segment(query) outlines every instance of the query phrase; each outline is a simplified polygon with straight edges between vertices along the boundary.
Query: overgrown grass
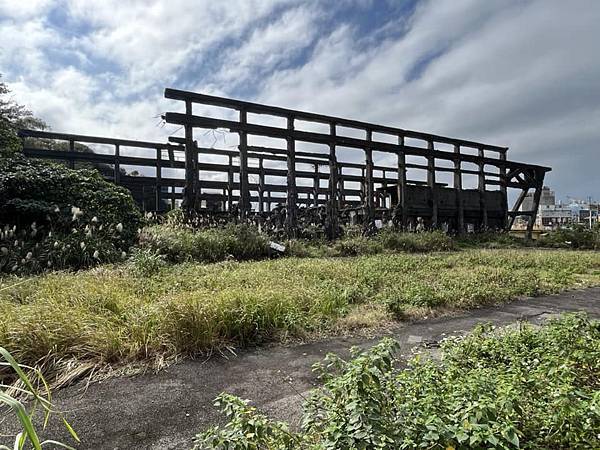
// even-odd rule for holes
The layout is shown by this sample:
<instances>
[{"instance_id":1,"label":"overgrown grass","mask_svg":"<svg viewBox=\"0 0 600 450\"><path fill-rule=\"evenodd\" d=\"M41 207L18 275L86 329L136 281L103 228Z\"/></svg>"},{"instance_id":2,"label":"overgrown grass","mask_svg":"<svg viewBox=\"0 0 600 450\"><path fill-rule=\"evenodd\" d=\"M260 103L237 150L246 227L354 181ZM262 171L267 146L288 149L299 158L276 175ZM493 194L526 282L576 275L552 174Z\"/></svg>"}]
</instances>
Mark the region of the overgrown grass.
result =
<instances>
[{"instance_id":1,"label":"overgrown grass","mask_svg":"<svg viewBox=\"0 0 600 450\"><path fill-rule=\"evenodd\" d=\"M397 342L387 339L362 354L354 353L355 358L347 362L331 354L315 368L322 373L323 386L314 390L305 405L301 431L294 433L286 423L273 421L237 397L222 393L215 404L229 417L224 427L214 427L197 436L195 449L277 448L282 449L369 449L373 448L408 449L418 448L437 449L591 449L600 447L600 323L588 320L584 315L566 315L538 329L528 325L499 332L489 327L481 327L465 338L448 340L443 346L441 362L415 357L405 370L395 370Z\"/></svg>"},{"instance_id":2,"label":"overgrown grass","mask_svg":"<svg viewBox=\"0 0 600 450\"><path fill-rule=\"evenodd\" d=\"M383 229L373 236L367 237L357 234L350 234L331 243L326 242L295 240L287 242L287 254L299 257L336 257L372 255L384 253L396 253L400 252L417 253L440 252L456 249L456 243L453 238L440 231L432 231L417 233L400 232L389 229Z\"/></svg>"},{"instance_id":3,"label":"overgrown grass","mask_svg":"<svg viewBox=\"0 0 600 450\"><path fill-rule=\"evenodd\" d=\"M146 227L140 235L139 247L145 252L160 255L168 262L179 263L187 261L216 262L231 259L239 261L264 259L273 255L269 248L269 237L251 226L231 224L223 227L198 229L176 222L168 221L164 223ZM314 240L297 240L287 241L285 255L299 257L322 257L359 256L395 252L432 252L453 250L456 246L455 240L441 231L414 233L404 233L385 228L371 238L354 233L349 233L343 238L333 242Z\"/></svg>"},{"instance_id":4,"label":"overgrown grass","mask_svg":"<svg viewBox=\"0 0 600 450\"><path fill-rule=\"evenodd\" d=\"M590 230L582 226L575 226L545 233L536 241L527 240L502 232L491 232L473 233L457 236L450 236L439 230L414 233L397 231L391 228L384 228L371 236L363 236L359 229L349 228L343 237L332 242L316 239L297 239L284 242L286 249L284 253L274 252L269 249L270 237L253 226L232 224L216 228L195 228L174 214L174 219L169 217L162 223L147 227L141 232L139 245L142 250L163 256L166 261L178 263L186 261L215 262L227 260L257 260L280 255L299 257L336 257L359 256L405 252L410 253L424 253L450 251L458 249L483 249L556 248L590 250L597 250L600 246L600 227Z\"/></svg>"},{"instance_id":5,"label":"overgrown grass","mask_svg":"<svg viewBox=\"0 0 600 450\"><path fill-rule=\"evenodd\" d=\"M528 247L541 246L536 242L526 240L523 238L515 236L505 232L482 232L478 233L470 233L454 237L453 239L457 247L462 248L524 248ZM570 247L562 247L566 249Z\"/></svg>"},{"instance_id":6,"label":"overgrown grass","mask_svg":"<svg viewBox=\"0 0 600 450\"><path fill-rule=\"evenodd\" d=\"M141 234L139 245L142 249L157 253L164 256L167 261L177 263L188 261L215 262L228 259L243 260L249 260L262 259L268 256L269 250L267 237L251 226L241 225L229 225L219 228L200 229L196 230L188 227L168 223L146 227Z\"/></svg>"},{"instance_id":7,"label":"overgrown grass","mask_svg":"<svg viewBox=\"0 0 600 450\"><path fill-rule=\"evenodd\" d=\"M468 308L491 302L502 302L516 297L550 293L569 288L600 284L600 254L594 252L513 250L470 250L454 253L386 255L351 258L288 258L255 262L229 262L207 265L195 263L164 265L150 258L145 264L152 270L139 270L131 266L101 267L76 273L53 273L27 278L0 278L0 345L12 352L19 361L29 365L43 365L47 374L71 360L117 364L176 355L192 355L225 344L246 345L287 336L302 337L309 333L324 332L356 320L346 320L358 310L373 307L373 317L410 318L449 308Z\"/></svg>"},{"instance_id":8,"label":"overgrown grass","mask_svg":"<svg viewBox=\"0 0 600 450\"><path fill-rule=\"evenodd\" d=\"M542 235L538 241L538 245L546 247L559 248L591 249L600 250L600 227L597 225L590 229L586 226L582 225L572 225L571 227L559 229Z\"/></svg>"}]
</instances>

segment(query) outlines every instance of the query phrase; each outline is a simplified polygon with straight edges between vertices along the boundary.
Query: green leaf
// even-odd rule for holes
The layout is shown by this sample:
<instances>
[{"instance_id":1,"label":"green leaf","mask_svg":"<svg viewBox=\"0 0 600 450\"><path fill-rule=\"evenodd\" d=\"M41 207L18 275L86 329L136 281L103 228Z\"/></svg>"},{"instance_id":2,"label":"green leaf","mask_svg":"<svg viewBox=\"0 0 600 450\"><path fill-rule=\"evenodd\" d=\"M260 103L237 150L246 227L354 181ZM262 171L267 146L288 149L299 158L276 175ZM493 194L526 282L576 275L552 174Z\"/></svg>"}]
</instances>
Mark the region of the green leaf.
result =
<instances>
[{"instance_id":1,"label":"green leaf","mask_svg":"<svg viewBox=\"0 0 600 450\"><path fill-rule=\"evenodd\" d=\"M64 417L62 419L65 426L69 432L72 437L73 437L79 444L80 440L76 432L75 431Z\"/></svg>"},{"instance_id":2,"label":"green leaf","mask_svg":"<svg viewBox=\"0 0 600 450\"><path fill-rule=\"evenodd\" d=\"M77 450L73 447L60 442L53 440L44 440L46 441L42 442L42 446L49 444L53 444L51 445L56 446L69 450Z\"/></svg>"},{"instance_id":3,"label":"green leaf","mask_svg":"<svg viewBox=\"0 0 600 450\"><path fill-rule=\"evenodd\" d=\"M35 450L41 450L42 448L38 437L30 418L22 404L20 402L3 392L0 392L0 403L3 403L9 406L16 414L24 430L25 434L32 444Z\"/></svg>"}]
</instances>

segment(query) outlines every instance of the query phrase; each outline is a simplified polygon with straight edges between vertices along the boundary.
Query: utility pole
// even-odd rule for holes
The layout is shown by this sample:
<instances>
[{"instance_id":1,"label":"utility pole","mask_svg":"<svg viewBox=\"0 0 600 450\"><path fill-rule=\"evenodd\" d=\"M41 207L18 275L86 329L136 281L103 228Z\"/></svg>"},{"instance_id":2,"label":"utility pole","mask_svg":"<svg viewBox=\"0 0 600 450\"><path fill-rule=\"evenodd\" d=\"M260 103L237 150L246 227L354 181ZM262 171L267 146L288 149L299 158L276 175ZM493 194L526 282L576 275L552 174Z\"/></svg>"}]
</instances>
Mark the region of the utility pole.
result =
<instances>
[{"instance_id":1,"label":"utility pole","mask_svg":"<svg viewBox=\"0 0 600 450\"><path fill-rule=\"evenodd\" d=\"M590 231L592 228L592 199L590 195L588 198L588 211L589 221L589 225Z\"/></svg>"}]
</instances>

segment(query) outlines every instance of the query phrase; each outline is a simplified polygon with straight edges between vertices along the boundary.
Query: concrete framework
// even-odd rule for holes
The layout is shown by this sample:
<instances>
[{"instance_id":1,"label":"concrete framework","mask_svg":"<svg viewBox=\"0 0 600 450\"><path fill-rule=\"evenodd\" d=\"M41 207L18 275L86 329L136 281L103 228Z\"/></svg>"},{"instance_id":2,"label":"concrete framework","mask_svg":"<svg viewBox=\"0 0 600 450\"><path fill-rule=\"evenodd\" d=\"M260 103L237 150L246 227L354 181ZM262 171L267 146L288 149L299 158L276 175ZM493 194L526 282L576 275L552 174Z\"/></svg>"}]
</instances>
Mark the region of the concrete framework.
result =
<instances>
[{"instance_id":1,"label":"concrete framework","mask_svg":"<svg viewBox=\"0 0 600 450\"><path fill-rule=\"evenodd\" d=\"M171 137L169 143L155 143L23 130L24 151L27 156L67 160L72 167L77 160L110 165L112 173L104 172L105 176L131 189L153 192L154 201L145 206L147 210L160 210L181 200L183 207L207 214L272 224L275 215L289 236L294 236L303 225L320 221L328 237L337 237L343 224L361 223L368 232L381 222L391 221L401 229L442 228L460 233L466 230L510 229L516 216L528 216L528 233L533 227L547 167L510 161L506 157L508 148L340 118L166 88L165 98L183 102L185 112L167 112L163 117L167 123L180 125L185 133L183 137ZM225 130L238 136L237 149L200 147L193 135L200 130ZM105 144L115 148L111 155L76 151L75 143ZM129 176L120 169L124 166L154 167L155 175ZM68 150L51 150L40 148L39 139L68 141ZM226 112L227 119L193 113L196 105L205 110L218 109ZM363 162L347 162L341 156L351 150L363 152ZM534 192L532 210L518 211L529 190ZM508 209L507 188L519 189L520 193L513 207ZM124 147L132 147L149 152L147 156L121 154ZM462 187L465 175L477 178L476 188L468 189ZM184 169L184 178L163 175L166 169ZM452 174L452 188L438 180L445 173ZM426 180L417 180L413 176L416 171L425 171ZM222 163L214 162L215 157L226 160Z\"/></svg>"}]
</instances>

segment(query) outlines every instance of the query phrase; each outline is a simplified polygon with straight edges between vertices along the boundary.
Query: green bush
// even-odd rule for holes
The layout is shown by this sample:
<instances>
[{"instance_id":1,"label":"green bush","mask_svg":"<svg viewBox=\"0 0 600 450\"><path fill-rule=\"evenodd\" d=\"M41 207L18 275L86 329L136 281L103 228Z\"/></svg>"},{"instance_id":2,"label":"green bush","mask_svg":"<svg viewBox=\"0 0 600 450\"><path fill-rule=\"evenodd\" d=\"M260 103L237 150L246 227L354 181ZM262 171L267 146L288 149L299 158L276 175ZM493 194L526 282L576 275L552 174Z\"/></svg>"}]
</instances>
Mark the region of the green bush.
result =
<instances>
[{"instance_id":1,"label":"green bush","mask_svg":"<svg viewBox=\"0 0 600 450\"><path fill-rule=\"evenodd\" d=\"M358 236L354 237L349 237L343 238L335 242L332 247L331 250L333 256L351 256L370 255L380 253L383 251L383 247L375 240L364 236Z\"/></svg>"},{"instance_id":2,"label":"green bush","mask_svg":"<svg viewBox=\"0 0 600 450\"><path fill-rule=\"evenodd\" d=\"M596 227L591 229L583 225L573 225L573 226L552 231L540 236L536 243L540 246L544 247L563 248L586 249L591 249L596 250L600 249L600 227Z\"/></svg>"},{"instance_id":3,"label":"green bush","mask_svg":"<svg viewBox=\"0 0 600 450\"><path fill-rule=\"evenodd\" d=\"M386 250L397 251L416 252L448 251L456 248L452 238L441 231L433 231L417 233L398 232L390 229L384 229L379 232L375 238Z\"/></svg>"},{"instance_id":4,"label":"green bush","mask_svg":"<svg viewBox=\"0 0 600 450\"><path fill-rule=\"evenodd\" d=\"M389 229L383 229L373 236L368 237L359 235L349 235L333 243L330 249L326 249L323 253L332 256L357 256L378 254L384 252L402 252L423 253L439 251L449 251L455 248L454 240L451 237L440 231L417 233L400 232Z\"/></svg>"},{"instance_id":5,"label":"green bush","mask_svg":"<svg viewBox=\"0 0 600 450\"><path fill-rule=\"evenodd\" d=\"M124 259L126 255L125 247L120 238L119 227L111 225L103 226L94 221L87 224L78 221L72 225L70 233L62 231L39 231L35 222L26 229L19 229L5 225L0 231L0 272L6 272L14 274L29 274L48 270L71 269L80 269L103 263L112 263Z\"/></svg>"},{"instance_id":6,"label":"green bush","mask_svg":"<svg viewBox=\"0 0 600 450\"><path fill-rule=\"evenodd\" d=\"M47 269L82 268L104 262L112 262L122 259L123 255L136 240L142 221L142 216L128 191L104 180L97 172L89 170L72 170L60 165L38 160L30 160L23 157L0 158L0 272L31 273Z\"/></svg>"},{"instance_id":7,"label":"green bush","mask_svg":"<svg viewBox=\"0 0 600 450\"><path fill-rule=\"evenodd\" d=\"M523 238L511 235L507 232L499 232L483 231L485 232L469 233L455 237L456 244L461 247L466 248L518 248L530 246L530 242Z\"/></svg>"},{"instance_id":8,"label":"green bush","mask_svg":"<svg viewBox=\"0 0 600 450\"><path fill-rule=\"evenodd\" d=\"M197 436L195 449L222 448L232 449L265 448L298 449L371 449L379 448L488 449L589 449L600 446L600 322L588 319L583 315L567 315L539 329L523 324L518 329L494 330L490 327L481 327L468 337L450 339L442 345L442 362L416 356L404 371L395 369L397 343L387 338L363 354L353 351L354 359L347 362L332 354L316 367L325 385L313 392L305 405L301 432L294 432L284 423L272 421L236 397L221 394L217 403L228 416L229 422L222 427L214 427Z\"/></svg>"},{"instance_id":9,"label":"green bush","mask_svg":"<svg viewBox=\"0 0 600 450\"><path fill-rule=\"evenodd\" d=\"M253 227L246 225L228 225L220 228L196 229L166 223L145 228L140 235L140 248L152 250L165 257L168 261L176 263L187 261L216 262L232 258L238 260L249 260L265 258L269 255L268 239Z\"/></svg>"},{"instance_id":10,"label":"green bush","mask_svg":"<svg viewBox=\"0 0 600 450\"><path fill-rule=\"evenodd\" d=\"M124 245L129 246L135 242L138 230L142 223L142 216L129 191L103 179L96 170L73 170L59 164L20 157L0 158L0 223L24 228L35 222L38 228L48 227L55 231L65 231L70 232L74 214L73 208L79 208L77 219L83 222L88 222L95 218L102 224L122 224L122 230L118 236Z\"/></svg>"}]
</instances>

